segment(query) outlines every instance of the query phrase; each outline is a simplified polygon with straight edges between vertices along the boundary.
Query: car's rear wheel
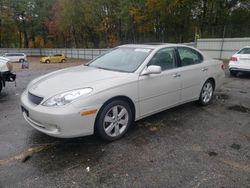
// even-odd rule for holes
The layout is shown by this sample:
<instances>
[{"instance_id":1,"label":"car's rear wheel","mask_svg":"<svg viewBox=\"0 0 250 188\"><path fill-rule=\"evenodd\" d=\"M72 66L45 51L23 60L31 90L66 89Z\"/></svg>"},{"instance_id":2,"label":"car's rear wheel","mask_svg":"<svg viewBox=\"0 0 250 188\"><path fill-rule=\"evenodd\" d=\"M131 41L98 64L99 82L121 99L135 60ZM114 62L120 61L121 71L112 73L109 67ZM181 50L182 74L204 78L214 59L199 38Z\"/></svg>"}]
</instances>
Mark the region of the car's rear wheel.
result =
<instances>
[{"instance_id":1,"label":"car's rear wheel","mask_svg":"<svg viewBox=\"0 0 250 188\"><path fill-rule=\"evenodd\" d=\"M237 71L232 71L231 69L230 74L231 76L236 77L238 73Z\"/></svg>"},{"instance_id":2,"label":"car's rear wheel","mask_svg":"<svg viewBox=\"0 0 250 188\"><path fill-rule=\"evenodd\" d=\"M24 59L20 59L19 62L19 63L23 63L24 61Z\"/></svg>"},{"instance_id":3,"label":"car's rear wheel","mask_svg":"<svg viewBox=\"0 0 250 188\"><path fill-rule=\"evenodd\" d=\"M203 106L205 106L211 103L213 98L214 90L214 84L212 80L207 80L203 86L201 90L199 101L199 103Z\"/></svg>"},{"instance_id":4,"label":"car's rear wheel","mask_svg":"<svg viewBox=\"0 0 250 188\"><path fill-rule=\"evenodd\" d=\"M96 131L101 138L107 141L111 141L116 140L120 138L126 133L130 126L132 122L132 112L130 106L126 102L119 100L115 100L106 105L100 112L97 117L95 128L96 128Z\"/></svg>"},{"instance_id":5,"label":"car's rear wheel","mask_svg":"<svg viewBox=\"0 0 250 188\"><path fill-rule=\"evenodd\" d=\"M50 60L46 60L45 63L49 64L50 62Z\"/></svg>"},{"instance_id":6,"label":"car's rear wheel","mask_svg":"<svg viewBox=\"0 0 250 188\"><path fill-rule=\"evenodd\" d=\"M61 62L61 63L65 63L66 62L64 58Z\"/></svg>"},{"instance_id":7,"label":"car's rear wheel","mask_svg":"<svg viewBox=\"0 0 250 188\"><path fill-rule=\"evenodd\" d=\"M2 81L0 79L0 93L1 93L3 85L2 86Z\"/></svg>"}]
</instances>

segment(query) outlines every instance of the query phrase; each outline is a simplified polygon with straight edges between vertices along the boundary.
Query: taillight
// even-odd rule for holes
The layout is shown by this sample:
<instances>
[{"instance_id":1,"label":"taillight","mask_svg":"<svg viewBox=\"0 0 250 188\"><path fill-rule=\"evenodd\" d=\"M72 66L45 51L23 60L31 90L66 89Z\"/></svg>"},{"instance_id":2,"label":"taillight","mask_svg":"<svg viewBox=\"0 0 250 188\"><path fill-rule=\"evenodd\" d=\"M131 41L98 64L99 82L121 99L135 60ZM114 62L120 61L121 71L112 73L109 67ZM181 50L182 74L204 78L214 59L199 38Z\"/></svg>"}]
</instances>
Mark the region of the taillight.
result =
<instances>
[{"instance_id":1,"label":"taillight","mask_svg":"<svg viewBox=\"0 0 250 188\"><path fill-rule=\"evenodd\" d=\"M232 57L231 56L230 61L234 61L234 62L238 61L238 58L236 57Z\"/></svg>"}]
</instances>

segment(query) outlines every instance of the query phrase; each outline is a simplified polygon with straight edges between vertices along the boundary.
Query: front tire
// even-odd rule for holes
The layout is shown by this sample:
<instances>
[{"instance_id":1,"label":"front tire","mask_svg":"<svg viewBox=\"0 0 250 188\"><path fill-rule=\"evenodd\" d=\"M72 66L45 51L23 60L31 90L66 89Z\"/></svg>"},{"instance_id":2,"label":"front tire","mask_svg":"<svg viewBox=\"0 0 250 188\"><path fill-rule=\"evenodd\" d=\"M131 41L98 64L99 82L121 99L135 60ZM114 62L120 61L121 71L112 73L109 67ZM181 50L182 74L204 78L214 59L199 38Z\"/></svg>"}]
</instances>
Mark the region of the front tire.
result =
<instances>
[{"instance_id":1,"label":"front tire","mask_svg":"<svg viewBox=\"0 0 250 188\"><path fill-rule=\"evenodd\" d=\"M64 59L60 61L62 62L60 63L65 63L67 61Z\"/></svg>"},{"instance_id":2,"label":"front tire","mask_svg":"<svg viewBox=\"0 0 250 188\"><path fill-rule=\"evenodd\" d=\"M124 136L124 135L127 131L132 123L132 112L130 106L126 102L119 100L115 100L106 105L99 113L97 117L95 128L96 133L104 140L109 141L113 141L119 139Z\"/></svg>"},{"instance_id":3,"label":"front tire","mask_svg":"<svg viewBox=\"0 0 250 188\"><path fill-rule=\"evenodd\" d=\"M46 64L50 64L50 60L46 60L45 62Z\"/></svg>"},{"instance_id":4,"label":"front tire","mask_svg":"<svg viewBox=\"0 0 250 188\"><path fill-rule=\"evenodd\" d=\"M214 84L212 80L207 80L203 86L201 90L199 101L199 104L203 106L205 106L211 103L213 98L214 90Z\"/></svg>"}]
</instances>

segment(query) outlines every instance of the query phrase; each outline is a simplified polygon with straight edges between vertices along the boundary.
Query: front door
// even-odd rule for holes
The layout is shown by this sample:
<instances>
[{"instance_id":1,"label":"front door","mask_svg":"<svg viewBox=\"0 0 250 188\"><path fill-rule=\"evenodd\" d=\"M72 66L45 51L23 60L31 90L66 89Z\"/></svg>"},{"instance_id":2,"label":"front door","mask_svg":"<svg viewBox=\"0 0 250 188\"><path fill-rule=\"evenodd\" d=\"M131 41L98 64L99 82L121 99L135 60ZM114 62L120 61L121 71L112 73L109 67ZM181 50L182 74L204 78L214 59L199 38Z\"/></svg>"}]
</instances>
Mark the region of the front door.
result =
<instances>
[{"instance_id":1,"label":"front door","mask_svg":"<svg viewBox=\"0 0 250 188\"><path fill-rule=\"evenodd\" d=\"M143 75L139 77L139 90L140 112L142 117L146 116L176 105L180 101L181 78L178 71L177 64L177 60L175 50L174 48L165 48L158 51L150 61L147 66L154 65L161 66L162 70L161 74Z\"/></svg>"}]
</instances>

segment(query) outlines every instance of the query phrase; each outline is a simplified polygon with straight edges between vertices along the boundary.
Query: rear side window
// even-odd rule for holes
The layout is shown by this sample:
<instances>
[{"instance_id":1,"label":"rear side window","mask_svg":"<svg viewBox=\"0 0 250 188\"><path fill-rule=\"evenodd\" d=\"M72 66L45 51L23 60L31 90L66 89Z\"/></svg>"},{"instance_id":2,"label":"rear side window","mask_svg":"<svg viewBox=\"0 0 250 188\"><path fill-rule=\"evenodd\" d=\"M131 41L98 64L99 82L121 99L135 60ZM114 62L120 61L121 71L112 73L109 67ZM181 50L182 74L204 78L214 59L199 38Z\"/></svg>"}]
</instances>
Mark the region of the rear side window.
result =
<instances>
[{"instance_id":1,"label":"rear side window","mask_svg":"<svg viewBox=\"0 0 250 188\"><path fill-rule=\"evenodd\" d=\"M9 54L5 54L6 57L15 56L24 56L24 54L18 54L12 53L14 54L10 53Z\"/></svg>"},{"instance_id":2,"label":"rear side window","mask_svg":"<svg viewBox=\"0 0 250 188\"><path fill-rule=\"evenodd\" d=\"M166 48L158 51L150 61L148 65L154 65L161 66L161 67L163 71L166 70L175 68L176 66L175 49L173 48Z\"/></svg>"},{"instance_id":3,"label":"rear side window","mask_svg":"<svg viewBox=\"0 0 250 188\"><path fill-rule=\"evenodd\" d=\"M250 48L244 48L237 53L239 54L250 54Z\"/></svg>"},{"instance_id":4,"label":"rear side window","mask_svg":"<svg viewBox=\"0 0 250 188\"><path fill-rule=\"evenodd\" d=\"M203 61L203 57L200 53L193 49L186 47L179 47L178 49L177 47L178 53L179 53L182 65L183 66L187 66L201 63Z\"/></svg>"}]
</instances>

